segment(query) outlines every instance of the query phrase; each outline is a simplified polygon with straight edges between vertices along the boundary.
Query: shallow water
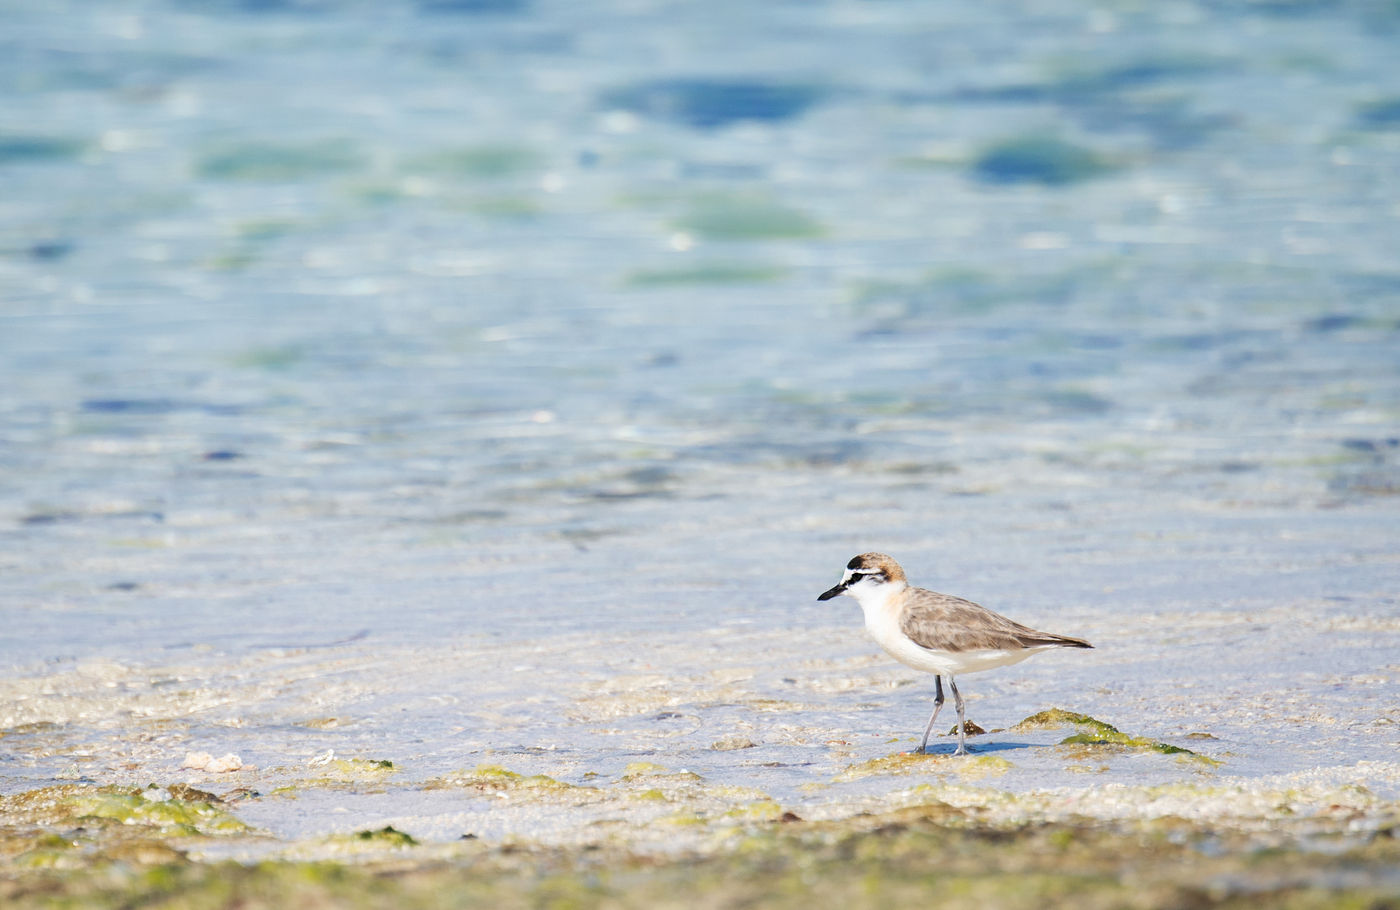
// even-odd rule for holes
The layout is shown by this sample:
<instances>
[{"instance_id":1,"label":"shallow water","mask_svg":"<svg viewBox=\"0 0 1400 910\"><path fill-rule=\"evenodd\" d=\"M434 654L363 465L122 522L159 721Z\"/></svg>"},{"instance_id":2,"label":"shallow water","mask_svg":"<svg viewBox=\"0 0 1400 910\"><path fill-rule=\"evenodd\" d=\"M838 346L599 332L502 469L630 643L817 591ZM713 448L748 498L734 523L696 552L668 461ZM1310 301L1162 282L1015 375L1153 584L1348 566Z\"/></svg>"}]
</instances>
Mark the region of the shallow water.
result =
<instances>
[{"instance_id":1,"label":"shallow water","mask_svg":"<svg viewBox=\"0 0 1400 910\"><path fill-rule=\"evenodd\" d=\"M423 837L453 838L462 821L422 783L483 761L579 783L648 760L819 813L911 783L908 774L832 783L846 768L911 746L926 717L930 682L877 655L851 602L814 603L853 553L879 548L900 558L914 579L1099 646L964 680L972 718L992 730L1056 704L1219 759L1210 779L1273 786L1295 774L1397 795L1400 550L1400 276L1393 253L1400 194L1396 14L1379 6L816 4L0 3L0 618L0 790L13 793L59 779L136 784L175 775L187 751L238 752L260 790L312 776L316 755L391 759L400 770L387 794L330 788L299 803L249 802L244 817L286 838L393 822ZM1065 757L1054 734L993 733L979 744L1013 764L992 783L1016 791L1167 783L1208 773L1165 756ZM549 835L550 812L473 819L482 836Z\"/></svg>"}]
</instances>

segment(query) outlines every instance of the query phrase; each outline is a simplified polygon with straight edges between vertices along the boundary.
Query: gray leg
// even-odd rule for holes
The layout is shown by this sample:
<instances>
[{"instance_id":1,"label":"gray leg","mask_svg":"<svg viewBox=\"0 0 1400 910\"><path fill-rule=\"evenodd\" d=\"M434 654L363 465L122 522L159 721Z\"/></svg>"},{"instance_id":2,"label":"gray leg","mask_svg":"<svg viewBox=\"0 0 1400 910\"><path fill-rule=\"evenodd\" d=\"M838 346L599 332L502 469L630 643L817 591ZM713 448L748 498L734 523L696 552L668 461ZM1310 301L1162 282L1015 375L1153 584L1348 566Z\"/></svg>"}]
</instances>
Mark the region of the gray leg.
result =
<instances>
[{"instance_id":1,"label":"gray leg","mask_svg":"<svg viewBox=\"0 0 1400 910\"><path fill-rule=\"evenodd\" d=\"M953 755L965 755L969 754L965 744L965 721L964 702L956 685L954 678L950 676L949 682L955 701L955 705L958 715L958 745Z\"/></svg>"},{"instance_id":2,"label":"gray leg","mask_svg":"<svg viewBox=\"0 0 1400 910\"><path fill-rule=\"evenodd\" d=\"M932 714L925 729L919 752L926 754L928 738L933 727L939 712L945 701L941 680L941 676L935 675L935 681L936 689L935 706Z\"/></svg>"}]
</instances>

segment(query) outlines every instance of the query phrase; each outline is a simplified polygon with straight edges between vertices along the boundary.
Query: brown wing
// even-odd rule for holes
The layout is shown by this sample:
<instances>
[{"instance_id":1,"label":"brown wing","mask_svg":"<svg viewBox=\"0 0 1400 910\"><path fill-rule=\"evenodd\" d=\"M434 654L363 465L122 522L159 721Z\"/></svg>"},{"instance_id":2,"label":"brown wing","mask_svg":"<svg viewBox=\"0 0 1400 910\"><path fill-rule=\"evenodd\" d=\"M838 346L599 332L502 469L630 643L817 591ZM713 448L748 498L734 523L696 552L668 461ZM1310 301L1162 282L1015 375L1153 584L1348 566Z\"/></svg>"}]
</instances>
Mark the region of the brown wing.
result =
<instances>
[{"instance_id":1,"label":"brown wing","mask_svg":"<svg viewBox=\"0 0 1400 910\"><path fill-rule=\"evenodd\" d=\"M911 588L901 621L901 630L919 646L932 650L958 652L977 650L1017 650L1040 646L1093 647L1087 641L1038 631L1022 625L968 600L919 588Z\"/></svg>"}]
</instances>

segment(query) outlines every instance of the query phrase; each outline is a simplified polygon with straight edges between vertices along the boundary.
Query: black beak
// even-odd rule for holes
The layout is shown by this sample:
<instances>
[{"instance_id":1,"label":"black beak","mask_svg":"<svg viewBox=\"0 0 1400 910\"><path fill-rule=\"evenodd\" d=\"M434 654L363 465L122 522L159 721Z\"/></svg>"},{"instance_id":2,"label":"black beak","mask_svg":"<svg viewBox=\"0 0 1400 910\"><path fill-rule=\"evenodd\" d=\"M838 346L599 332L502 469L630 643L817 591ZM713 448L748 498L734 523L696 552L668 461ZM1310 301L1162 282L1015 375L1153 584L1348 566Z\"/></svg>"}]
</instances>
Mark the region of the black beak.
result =
<instances>
[{"instance_id":1,"label":"black beak","mask_svg":"<svg viewBox=\"0 0 1400 910\"><path fill-rule=\"evenodd\" d=\"M835 597L844 593L847 588L847 584L843 582L819 595L818 600L825 601Z\"/></svg>"}]
</instances>

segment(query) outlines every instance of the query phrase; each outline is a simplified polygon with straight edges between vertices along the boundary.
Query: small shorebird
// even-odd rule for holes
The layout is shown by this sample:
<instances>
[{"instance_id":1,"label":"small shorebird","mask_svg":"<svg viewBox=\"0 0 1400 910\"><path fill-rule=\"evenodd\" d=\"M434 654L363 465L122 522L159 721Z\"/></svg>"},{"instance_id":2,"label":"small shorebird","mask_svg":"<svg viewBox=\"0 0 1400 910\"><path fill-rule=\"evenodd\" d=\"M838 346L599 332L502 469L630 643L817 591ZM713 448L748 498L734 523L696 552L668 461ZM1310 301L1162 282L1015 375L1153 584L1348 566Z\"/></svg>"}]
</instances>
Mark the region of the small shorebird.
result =
<instances>
[{"instance_id":1,"label":"small shorebird","mask_svg":"<svg viewBox=\"0 0 1400 910\"><path fill-rule=\"evenodd\" d=\"M935 674L935 703L919 751L926 753L929 736L944 701L942 678L947 675L958 715L958 744L954 755L966 755L964 703L955 682L955 674L980 671L1013 664L1051 647L1093 648L1086 640L1036 631L967 600L909 585L902 567L890 556L871 552L850 559L841 582L818 597L821 602L843 594L854 597L862 608L867 630L881 647L900 662L919 670Z\"/></svg>"}]
</instances>

